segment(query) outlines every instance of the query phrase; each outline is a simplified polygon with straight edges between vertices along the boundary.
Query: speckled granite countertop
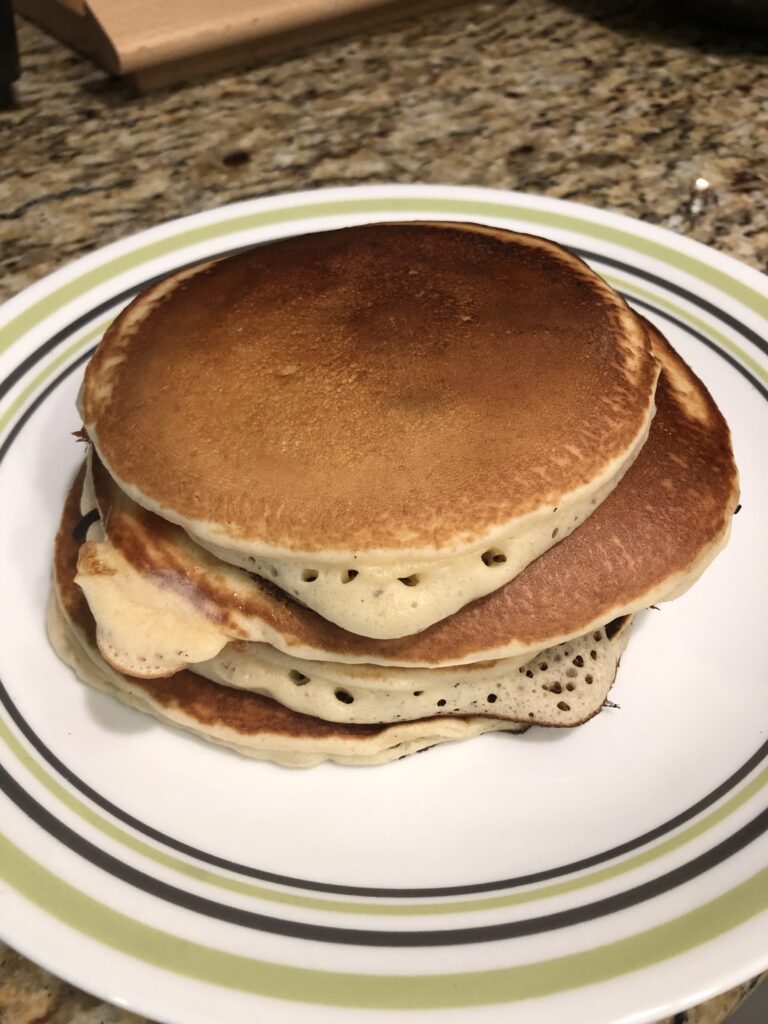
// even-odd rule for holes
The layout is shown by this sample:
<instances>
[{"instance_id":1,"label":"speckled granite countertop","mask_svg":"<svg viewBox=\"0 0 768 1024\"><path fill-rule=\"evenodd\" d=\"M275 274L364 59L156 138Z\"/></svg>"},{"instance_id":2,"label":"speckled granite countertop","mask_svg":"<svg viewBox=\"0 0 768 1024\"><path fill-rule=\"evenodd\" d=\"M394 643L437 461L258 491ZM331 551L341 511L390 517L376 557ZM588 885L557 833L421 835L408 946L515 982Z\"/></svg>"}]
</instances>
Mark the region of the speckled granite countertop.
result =
<instances>
[{"instance_id":1,"label":"speckled granite countertop","mask_svg":"<svg viewBox=\"0 0 768 1024\"><path fill-rule=\"evenodd\" d=\"M258 67L139 98L35 29L19 26L24 73L18 84L18 110L0 116L0 299L10 295L73 256L160 221L246 197L298 188L380 181L462 183L529 190L610 208L670 227L760 266L768 266L768 121L766 45L654 18L649 0L520 0L469 5L407 21L368 36L326 44ZM698 177L712 185L702 195L694 189Z\"/></svg>"},{"instance_id":2,"label":"speckled granite countertop","mask_svg":"<svg viewBox=\"0 0 768 1024\"><path fill-rule=\"evenodd\" d=\"M72 257L160 221L248 197L299 188L391 181L471 184L533 191L613 209L680 231L765 270L768 265L768 43L679 22L650 0L522 0L473 4L406 21L372 34L323 45L239 72L139 97L34 28L19 24L23 75L17 86L17 109L0 113L0 300L10 296ZM0 1018L1 1024L135 1022L138 1018L98 1002L58 981L0 944ZM739 997L738 991L673 1020L717 1024L725 1019Z\"/></svg>"}]
</instances>

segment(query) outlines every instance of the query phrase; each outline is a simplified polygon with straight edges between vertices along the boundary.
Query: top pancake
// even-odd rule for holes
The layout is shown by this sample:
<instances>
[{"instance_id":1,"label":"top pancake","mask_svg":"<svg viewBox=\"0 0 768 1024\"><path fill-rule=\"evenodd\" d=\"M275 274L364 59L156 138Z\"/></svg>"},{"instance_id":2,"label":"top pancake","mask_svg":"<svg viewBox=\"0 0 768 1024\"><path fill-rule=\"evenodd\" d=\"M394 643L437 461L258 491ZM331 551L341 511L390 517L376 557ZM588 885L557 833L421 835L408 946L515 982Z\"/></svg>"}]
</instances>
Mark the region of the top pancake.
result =
<instances>
[{"instance_id":1,"label":"top pancake","mask_svg":"<svg viewBox=\"0 0 768 1024\"><path fill-rule=\"evenodd\" d=\"M204 543L257 554L314 554L336 561L356 557L359 565L450 556L526 528L575 495L588 506L591 495L620 473L644 436L652 414L657 370L644 331L621 298L577 257L540 238L471 225L383 224L288 238L169 278L137 298L109 329L88 369L83 394L84 424L111 476L140 504L183 526Z\"/></svg>"}]
</instances>

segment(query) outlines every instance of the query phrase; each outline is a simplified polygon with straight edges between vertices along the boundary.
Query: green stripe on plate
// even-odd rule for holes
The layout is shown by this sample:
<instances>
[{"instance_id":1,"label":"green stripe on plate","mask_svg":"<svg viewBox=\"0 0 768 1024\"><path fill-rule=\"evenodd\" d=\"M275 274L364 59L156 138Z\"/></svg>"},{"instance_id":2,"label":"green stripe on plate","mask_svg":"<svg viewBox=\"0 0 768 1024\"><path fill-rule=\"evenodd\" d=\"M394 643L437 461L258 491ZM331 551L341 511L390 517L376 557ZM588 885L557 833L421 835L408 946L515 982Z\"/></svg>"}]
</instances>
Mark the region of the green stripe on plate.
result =
<instances>
[{"instance_id":1,"label":"green stripe on plate","mask_svg":"<svg viewBox=\"0 0 768 1024\"><path fill-rule=\"evenodd\" d=\"M768 384L768 371L740 347L718 329L664 296L638 285L634 280L627 280L613 273L601 273L603 277L616 288L634 294L651 302L661 311L666 310L675 314L695 328L717 342L725 350L738 357L747 368L762 381Z\"/></svg>"},{"instance_id":2,"label":"green stripe on plate","mask_svg":"<svg viewBox=\"0 0 768 1024\"><path fill-rule=\"evenodd\" d=\"M15 414L33 395L37 389L42 387L53 372L69 360L73 355L81 350L90 342L101 335L111 321L107 320L102 322L83 336L79 340L58 353L45 368L38 373L29 383L9 404L0 417L0 432L6 427Z\"/></svg>"},{"instance_id":3,"label":"green stripe on plate","mask_svg":"<svg viewBox=\"0 0 768 1024\"><path fill-rule=\"evenodd\" d=\"M383 916L428 916L475 912L524 904L584 889L620 876L654 861L684 846L724 821L768 785L768 765L739 791L712 812L666 840L607 867L563 881L520 892L478 899L414 903L385 903L377 900L366 903L314 897L275 890L247 882L243 882L187 862L152 846L106 819L57 782L12 733L4 721L0 719L0 738L37 781L70 810L99 831L140 855L198 881L221 889L270 902L313 910L358 915Z\"/></svg>"},{"instance_id":4,"label":"green stripe on plate","mask_svg":"<svg viewBox=\"0 0 768 1024\"><path fill-rule=\"evenodd\" d=\"M222 238L234 233L281 224L324 217L365 214L414 213L505 219L547 228L560 228L621 246L697 277L701 282L730 296L768 320L768 296L705 262L661 243L637 236L628 231L591 221L585 217L493 201L448 199L396 195L389 198L373 198L312 202L302 205L237 215L229 219L182 230L178 234L147 243L97 266L39 299L0 330L0 352L4 351L24 334L65 304L78 298L85 292L145 262L171 254L183 248Z\"/></svg>"},{"instance_id":5,"label":"green stripe on plate","mask_svg":"<svg viewBox=\"0 0 768 1024\"><path fill-rule=\"evenodd\" d=\"M746 922L768 907L768 868L705 905L665 923L613 943L568 956L500 969L444 975L406 975L352 974L281 965L220 950L176 936L133 919L84 894L35 862L10 841L0 836L0 874L5 882L36 906L90 938L121 953L188 978L247 993L303 1003L364 1009L423 1010L489 1005L542 997L612 979L650 966L689 951Z\"/></svg>"}]
</instances>

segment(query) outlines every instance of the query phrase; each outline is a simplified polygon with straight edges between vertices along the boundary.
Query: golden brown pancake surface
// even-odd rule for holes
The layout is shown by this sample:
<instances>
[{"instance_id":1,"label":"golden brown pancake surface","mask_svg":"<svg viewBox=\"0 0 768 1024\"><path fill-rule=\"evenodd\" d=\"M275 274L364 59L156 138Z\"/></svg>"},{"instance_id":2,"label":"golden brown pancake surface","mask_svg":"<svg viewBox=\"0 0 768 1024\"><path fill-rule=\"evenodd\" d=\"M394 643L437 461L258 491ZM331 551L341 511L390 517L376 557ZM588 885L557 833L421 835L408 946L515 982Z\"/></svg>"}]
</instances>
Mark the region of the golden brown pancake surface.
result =
<instances>
[{"instance_id":1,"label":"golden brown pancake surface","mask_svg":"<svg viewBox=\"0 0 768 1024\"><path fill-rule=\"evenodd\" d=\"M110 472L136 497L186 525L213 524L223 538L293 552L347 553L457 550L541 508L615 470L647 423L657 371L642 330L621 298L575 257L553 244L527 236L474 226L405 224L368 226L277 241L183 275L152 288L114 322L88 368L84 393L84 422Z\"/></svg>"},{"instance_id":2,"label":"golden brown pancake surface","mask_svg":"<svg viewBox=\"0 0 768 1024\"><path fill-rule=\"evenodd\" d=\"M648 326L655 353L663 367L657 391L657 411L646 446L617 488L576 531L536 560L514 580L419 634L388 641L366 639L340 629L285 596L274 586L241 573L236 593L216 578L215 559L195 546L180 529L131 504L126 504L99 462L94 460L94 480L109 539L141 572L161 574L165 586L198 588L199 600L238 638L243 615L262 622L279 640L279 648L305 657L338 658L383 664L436 665L501 656L509 646L537 650L656 600L703 569L724 541L738 498L738 481L727 426L704 386L656 330Z\"/></svg>"}]
</instances>

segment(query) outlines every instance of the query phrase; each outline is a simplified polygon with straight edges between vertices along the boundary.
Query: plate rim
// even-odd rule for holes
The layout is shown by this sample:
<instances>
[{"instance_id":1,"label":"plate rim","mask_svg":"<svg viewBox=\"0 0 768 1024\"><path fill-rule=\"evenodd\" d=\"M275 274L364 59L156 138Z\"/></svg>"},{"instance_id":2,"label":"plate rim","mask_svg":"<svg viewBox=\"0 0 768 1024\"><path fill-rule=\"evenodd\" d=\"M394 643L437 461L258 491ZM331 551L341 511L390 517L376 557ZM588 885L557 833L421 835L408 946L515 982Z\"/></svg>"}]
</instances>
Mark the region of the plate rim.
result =
<instances>
[{"instance_id":1,"label":"plate rim","mask_svg":"<svg viewBox=\"0 0 768 1024\"><path fill-rule=\"evenodd\" d=\"M226 212L264 207L268 209L282 199L292 200L288 205L301 210L300 200L304 197L331 196L336 199L345 195L374 195L378 198L389 195L415 197L422 203L425 197L432 196L440 200L460 196L481 194L503 199L507 217L516 219L517 211L509 201L543 203L543 210L552 205L570 210L577 208L590 217L616 219L627 227L639 225L651 233L661 233L666 239L685 244L705 253L710 260L713 255L737 268L740 274L749 270L748 276L759 282L764 290L768 285L768 278L733 258L692 240L684 238L656 225L646 225L622 214L597 210L585 205L543 196L531 196L521 193L453 186L376 185L372 186L348 186L326 190L321 189L253 199L176 219L119 240L78 259L36 282L17 296L19 303L25 298L36 300L37 293L47 293L52 282L69 281L79 267L89 270L89 263L111 251L117 253L124 249L132 252L141 240L151 236L172 239L177 237L175 229L191 222L202 224L223 219ZM18 318L15 314L16 300L10 300L14 316L8 321L8 304L0 310L0 325L4 322L6 331ZM47 315L34 326L45 323ZM82 985L82 979L76 979L74 983ZM764 305L768 311L768 296ZM56 307L57 312L66 307Z\"/></svg>"}]
</instances>

